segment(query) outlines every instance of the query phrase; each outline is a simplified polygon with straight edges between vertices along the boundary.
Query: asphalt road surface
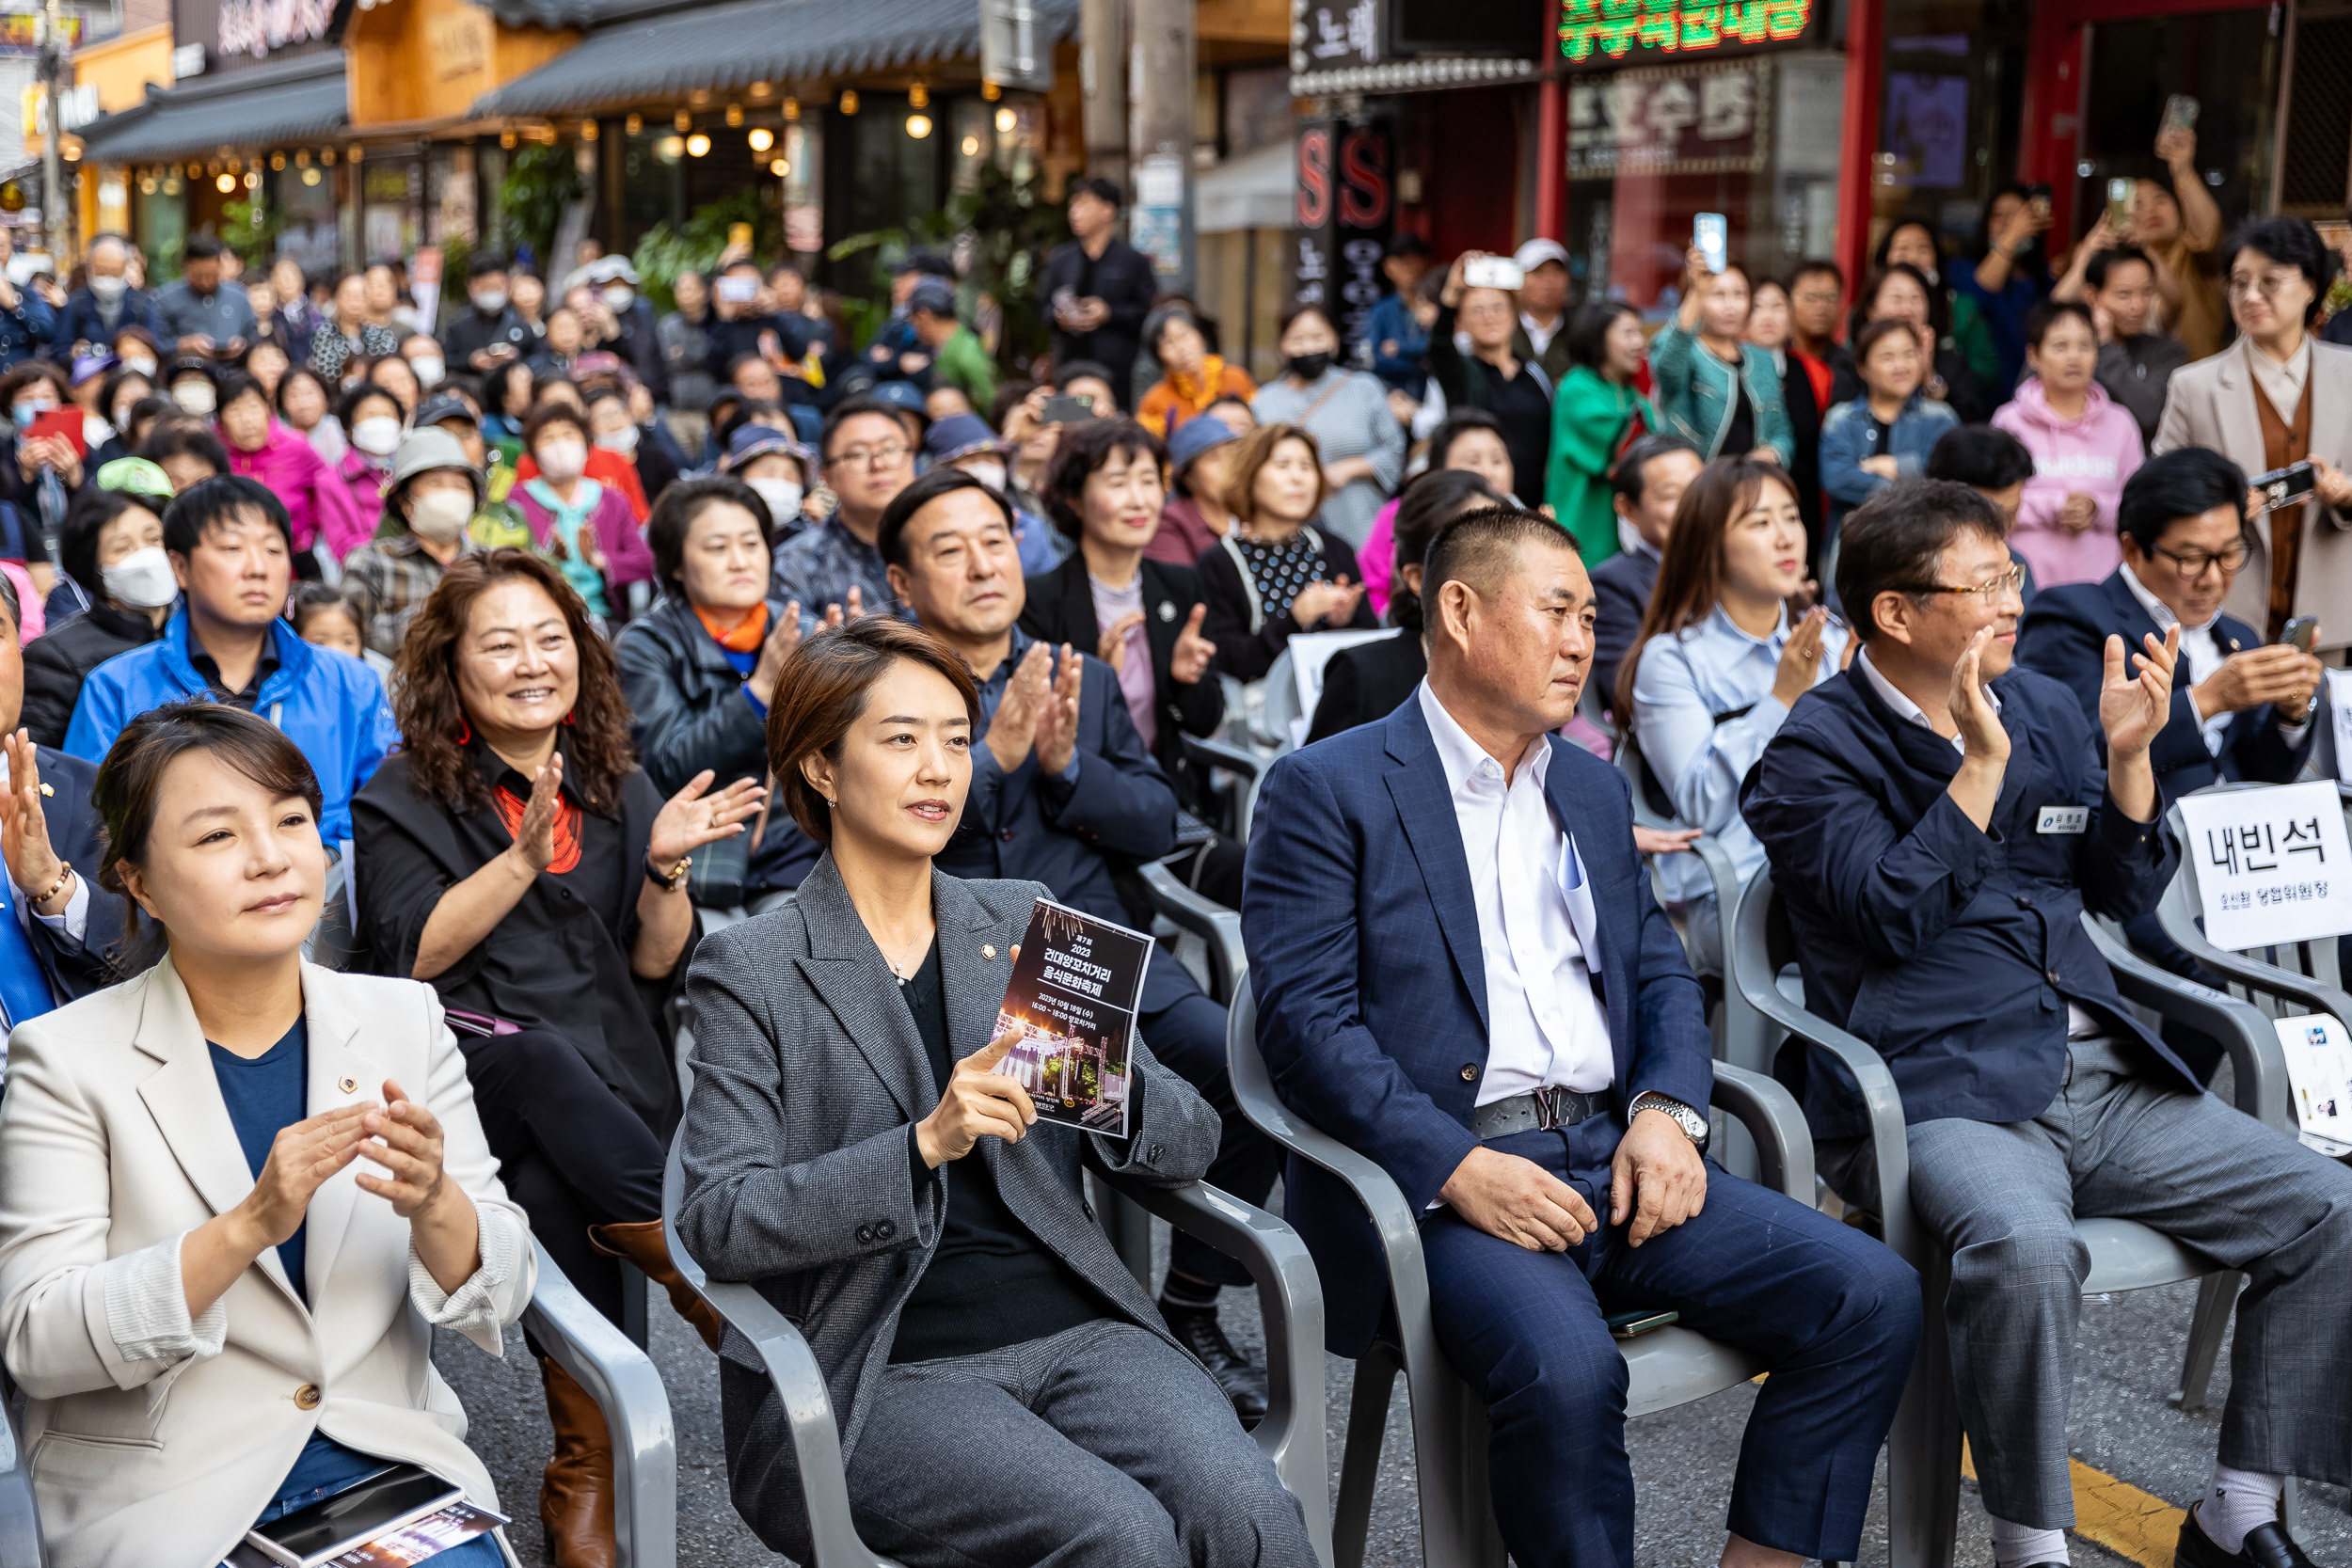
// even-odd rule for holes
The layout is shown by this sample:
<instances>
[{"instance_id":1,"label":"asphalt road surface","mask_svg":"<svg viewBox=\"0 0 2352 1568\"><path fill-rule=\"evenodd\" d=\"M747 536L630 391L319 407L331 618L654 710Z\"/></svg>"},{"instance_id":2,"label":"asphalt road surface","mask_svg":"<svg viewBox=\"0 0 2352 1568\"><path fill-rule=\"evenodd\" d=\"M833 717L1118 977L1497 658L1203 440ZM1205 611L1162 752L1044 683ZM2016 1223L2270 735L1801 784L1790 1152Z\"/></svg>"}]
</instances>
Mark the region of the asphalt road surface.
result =
<instances>
[{"instance_id":1,"label":"asphalt road surface","mask_svg":"<svg viewBox=\"0 0 2352 1568\"><path fill-rule=\"evenodd\" d=\"M2226 1352L2207 1411L2188 1416L2169 1407L2194 1299L2194 1287L2186 1285L2085 1302L2071 1432L2074 1458L2177 1509L2201 1495L2211 1462L2229 1376ZM1721 1550L1725 1508L1753 1388L1743 1387L1631 1425L1627 1437L1639 1492L1635 1557L1640 1567L1712 1568ZM739 1520L728 1499L713 1359L656 1291L650 1310L652 1352L668 1386L679 1440L679 1562L683 1568L719 1568L778 1562ZM465 1402L472 1424L469 1440L492 1471L507 1512L517 1516L513 1541L526 1565L547 1562L536 1510L539 1471L551 1444L538 1376L517 1332L510 1332L503 1364L453 1336L438 1335L436 1359ZM1407 1568L1420 1562L1409 1430L1401 1382L1391 1413L1366 1561L1377 1568ZM2352 1565L2352 1519L2342 1489L2307 1485L2303 1504L2304 1539L2323 1565ZM1972 1483L1963 1496L1957 1562L1961 1568L1990 1568L1989 1531ZM2169 1537L2157 1530L2162 1549L2124 1557L2076 1536L2073 1560L2083 1568L2169 1568ZM1336 1483L1352 1368L1334 1358L1327 1361L1329 1443ZM1254 1354L1261 1350L1255 1297L1228 1292L1228 1328ZM1860 1557L1863 1563L1885 1562L1883 1480Z\"/></svg>"}]
</instances>

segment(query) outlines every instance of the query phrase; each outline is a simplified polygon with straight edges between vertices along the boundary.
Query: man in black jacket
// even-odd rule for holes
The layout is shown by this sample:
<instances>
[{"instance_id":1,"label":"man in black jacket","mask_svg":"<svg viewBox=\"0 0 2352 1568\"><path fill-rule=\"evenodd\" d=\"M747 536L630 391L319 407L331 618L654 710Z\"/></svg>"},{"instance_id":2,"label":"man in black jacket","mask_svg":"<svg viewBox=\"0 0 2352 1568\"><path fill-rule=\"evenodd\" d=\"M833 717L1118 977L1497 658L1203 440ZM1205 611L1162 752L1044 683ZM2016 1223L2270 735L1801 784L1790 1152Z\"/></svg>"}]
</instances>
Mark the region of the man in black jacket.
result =
<instances>
[{"instance_id":1,"label":"man in black jacket","mask_svg":"<svg viewBox=\"0 0 2352 1568\"><path fill-rule=\"evenodd\" d=\"M1116 235L1121 198L1119 186L1108 179L1093 178L1073 182L1068 201L1068 217L1074 240L1057 248L1048 259L1041 290L1041 306L1054 326L1053 355L1057 364L1080 359L1101 363L1112 372L1112 387L1122 409L1134 406L1133 369L1140 342L1140 329L1158 288L1151 261Z\"/></svg>"},{"instance_id":2,"label":"man in black jacket","mask_svg":"<svg viewBox=\"0 0 2352 1568\"><path fill-rule=\"evenodd\" d=\"M445 324L439 339L448 366L481 373L536 346L533 333L510 302L506 260L501 252L485 250L474 253L468 263L468 289L471 308Z\"/></svg>"}]
</instances>

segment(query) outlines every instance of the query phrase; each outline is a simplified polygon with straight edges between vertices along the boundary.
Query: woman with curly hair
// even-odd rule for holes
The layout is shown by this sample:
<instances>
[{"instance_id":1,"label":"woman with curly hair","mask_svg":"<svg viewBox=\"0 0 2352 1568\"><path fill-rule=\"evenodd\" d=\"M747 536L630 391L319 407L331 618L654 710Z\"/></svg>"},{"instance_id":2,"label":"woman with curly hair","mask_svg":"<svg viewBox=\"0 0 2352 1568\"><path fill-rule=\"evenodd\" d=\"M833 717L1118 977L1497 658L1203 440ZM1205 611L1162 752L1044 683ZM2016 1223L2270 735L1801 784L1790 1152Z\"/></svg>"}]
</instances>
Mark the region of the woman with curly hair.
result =
<instances>
[{"instance_id":1,"label":"woman with curly hair","mask_svg":"<svg viewBox=\"0 0 2352 1568\"><path fill-rule=\"evenodd\" d=\"M671 1266L659 1213L664 1147L679 1115L677 1085L659 1022L661 1002L682 974L695 923L685 889L689 857L702 846L741 833L765 791L748 778L711 794L706 770L666 801L635 764L614 657L557 568L526 550L504 547L454 561L412 623L397 663L397 713L406 742L354 801L356 930L377 973L432 983L459 1035L481 1118L508 1191L523 1205L541 1248L610 1319L621 1318L621 1257L669 1289L673 1302L716 1349L717 1324ZM540 1504L560 1568L613 1560L611 1436L588 1394L542 1356L555 1445Z\"/></svg>"}]
</instances>

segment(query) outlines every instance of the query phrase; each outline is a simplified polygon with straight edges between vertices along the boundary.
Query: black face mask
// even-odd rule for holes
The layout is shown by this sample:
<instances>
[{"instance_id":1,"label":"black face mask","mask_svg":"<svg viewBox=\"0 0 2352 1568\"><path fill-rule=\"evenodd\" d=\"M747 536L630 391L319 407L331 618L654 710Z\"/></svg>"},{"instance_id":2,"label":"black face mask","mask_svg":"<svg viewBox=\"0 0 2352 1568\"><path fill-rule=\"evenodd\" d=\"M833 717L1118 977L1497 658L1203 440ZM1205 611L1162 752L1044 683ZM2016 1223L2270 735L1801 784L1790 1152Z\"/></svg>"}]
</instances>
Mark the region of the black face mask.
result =
<instances>
[{"instance_id":1,"label":"black face mask","mask_svg":"<svg viewBox=\"0 0 2352 1568\"><path fill-rule=\"evenodd\" d=\"M1330 367L1332 356L1327 351L1290 356L1286 361L1287 370L1301 380L1311 382L1320 378Z\"/></svg>"}]
</instances>

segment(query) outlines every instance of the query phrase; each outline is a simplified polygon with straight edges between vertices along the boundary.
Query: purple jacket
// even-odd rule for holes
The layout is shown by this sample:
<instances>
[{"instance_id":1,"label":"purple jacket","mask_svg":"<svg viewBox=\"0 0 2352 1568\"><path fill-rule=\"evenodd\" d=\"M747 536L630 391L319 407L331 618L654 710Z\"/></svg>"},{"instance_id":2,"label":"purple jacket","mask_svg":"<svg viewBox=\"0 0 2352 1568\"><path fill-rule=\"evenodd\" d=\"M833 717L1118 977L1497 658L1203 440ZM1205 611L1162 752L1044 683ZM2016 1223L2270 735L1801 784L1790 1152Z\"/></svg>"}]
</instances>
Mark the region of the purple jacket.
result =
<instances>
[{"instance_id":1,"label":"purple jacket","mask_svg":"<svg viewBox=\"0 0 2352 1568\"><path fill-rule=\"evenodd\" d=\"M653 578L656 569L650 550L638 529L628 500L617 488L606 485L591 521L596 531L598 544L606 558L605 577L608 583L618 586ZM527 484L516 484L507 499L517 506L530 528L534 541L544 546L554 534L555 516L531 495Z\"/></svg>"},{"instance_id":2,"label":"purple jacket","mask_svg":"<svg viewBox=\"0 0 2352 1568\"><path fill-rule=\"evenodd\" d=\"M375 515L358 516L350 492L334 470L321 460L305 436L272 419L263 446L257 451L243 451L221 432L232 473L256 480L276 494L287 511L295 549L308 549L322 538L339 561L373 533Z\"/></svg>"},{"instance_id":3,"label":"purple jacket","mask_svg":"<svg viewBox=\"0 0 2352 1568\"><path fill-rule=\"evenodd\" d=\"M2116 518L2122 487L2145 458L2137 420L2094 381L2086 388L2086 406L2080 419L2063 420L2049 407L2041 380L2029 377L2019 385L2013 400L1993 414L1992 424L2015 436L2033 454L2036 472L2025 484L2011 544L2032 569L2037 589L2102 580L2121 563ZM2097 519L2083 533L2070 533L2058 520L2069 493L2087 493L2097 501Z\"/></svg>"}]
</instances>

